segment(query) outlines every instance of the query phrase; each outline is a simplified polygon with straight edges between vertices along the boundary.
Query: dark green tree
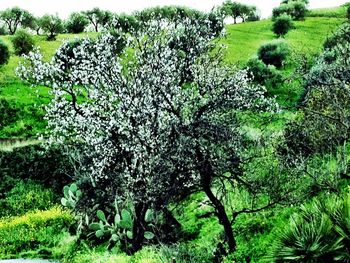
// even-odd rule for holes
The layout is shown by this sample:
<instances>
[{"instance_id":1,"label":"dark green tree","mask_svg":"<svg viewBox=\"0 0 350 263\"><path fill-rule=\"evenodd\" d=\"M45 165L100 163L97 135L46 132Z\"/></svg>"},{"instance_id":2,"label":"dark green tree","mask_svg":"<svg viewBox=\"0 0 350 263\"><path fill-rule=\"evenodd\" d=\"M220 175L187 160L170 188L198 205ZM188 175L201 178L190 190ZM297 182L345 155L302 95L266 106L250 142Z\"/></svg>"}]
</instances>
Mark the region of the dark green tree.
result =
<instances>
[{"instance_id":1,"label":"dark green tree","mask_svg":"<svg viewBox=\"0 0 350 263\"><path fill-rule=\"evenodd\" d=\"M287 34L289 30L291 30L294 26L291 16L290 16L286 14L282 14L282 15L276 18L273 24L272 31L279 37L283 37Z\"/></svg>"},{"instance_id":2,"label":"dark green tree","mask_svg":"<svg viewBox=\"0 0 350 263\"><path fill-rule=\"evenodd\" d=\"M31 35L32 34L30 34L24 30L17 30L17 31L12 39L11 39L15 52L16 55L28 54L29 52L33 50L34 46L34 41Z\"/></svg>"},{"instance_id":3,"label":"dark green tree","mask_svg":"<svg viewBox=\"0 0 350 263\"><path fill-rule=\"evenodd\" d=\"M73 13L71 13L66 23L66 28L67 32L72 33L79 33L83 32L85 28L89 23L89 22L85 15L81 13L75 12Z\"/></svg>"}]
</instances>

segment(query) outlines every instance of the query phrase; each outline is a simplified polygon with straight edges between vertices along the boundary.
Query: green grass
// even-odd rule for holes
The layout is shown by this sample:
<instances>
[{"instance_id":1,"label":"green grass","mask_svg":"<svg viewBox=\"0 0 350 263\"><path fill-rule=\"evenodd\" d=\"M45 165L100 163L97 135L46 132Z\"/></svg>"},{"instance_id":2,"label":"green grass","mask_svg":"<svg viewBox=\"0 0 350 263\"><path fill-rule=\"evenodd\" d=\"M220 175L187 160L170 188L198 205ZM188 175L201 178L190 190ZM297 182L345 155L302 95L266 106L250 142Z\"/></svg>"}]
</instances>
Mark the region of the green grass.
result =
<instances>
[{"instance_id":1,"label":"green grass","mask_svg":"<svg viewBox=\"0 0 350 263\"><path fill-rule=\"evenodd\" d=\"M263 21L249 22L227 26L227 37L221 42L227 46L226 55L226 61L230 63L236 63L241 64L245 62L256 55L257 51L261 45L276 38L271 30L272 24L272 20L261 20ZM335 30L345 20L341 18L316 17L307 17L305 21L299 21L295 22L296 29L290 31L285 38L294 51L300 52L306 54L316 54L320 52L325 38Z\"/></svg>"},{"instance_id":2,"label":"green grass","mask_svg":"<svg viewBox=\"0 0 350 263\"><path fill-rule=\"evenodd\" d=\"M339 7L327 8L314 9L309 12L307 16L310 17L330 17L345 18L346 16L347 6L346 4Z\"/></svg>"}]
</instances>

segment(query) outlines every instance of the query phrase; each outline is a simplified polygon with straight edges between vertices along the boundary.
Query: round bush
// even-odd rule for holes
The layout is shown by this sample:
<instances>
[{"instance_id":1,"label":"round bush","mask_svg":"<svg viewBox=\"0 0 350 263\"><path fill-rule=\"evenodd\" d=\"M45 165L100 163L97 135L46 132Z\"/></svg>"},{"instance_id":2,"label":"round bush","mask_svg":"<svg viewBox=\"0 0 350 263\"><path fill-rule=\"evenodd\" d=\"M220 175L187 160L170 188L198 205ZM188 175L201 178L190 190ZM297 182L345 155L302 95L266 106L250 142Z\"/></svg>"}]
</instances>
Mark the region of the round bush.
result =
<instances>
[{"instance_id":1,"label":"round bush","mask_svg":"<svg viewBox=\"0 0 350 263\"><path fill-rule=\"evenodd\" d=\"M279 37L283 37L287 34L289 30L291 30L294 26L291 16L284 14L276 18L273 24L273 28L272 29L275 34Z\"/></svg>"},{"instance_id":2,"label":"round bush","mask_svg":"<svg viewBox=\"0 0 350 263\"><path fill-rule=\"evenodd\" d=\"M259 48L258 53L258 57L267 65L273 65L277 68L281 68L283 64L289 53L289 48L286 42L280 40L276 40L269 43L263 45Z\"/></svg>"},{"instance_id":3,"label":"round bush","mask_svg":"<svg viewBox=\"0 0 350 263\"><path fill-rule=\"evenodd\" d=\"M0 40L0 65L2 65L7 64L10 57L10 55L8 47L4 42Z\"/></svg>"},{"instance_id":4,"label":"round bush","mask_svg":"<svg viewBox=\"0 0 350 263\"><path fill-rule=\"evenodd\" d=\"M247 62L246 67L254 82L258 83L259 84L274 88L275 87L282 82L282 76L274 66L272 65L267 66L264 62L256 58L252 58L254 59L251 59Z\"/></svg>"},{"instance_id":5,"label":"round bush","mask_svg":"<svg viewBox=\"0 0 350 263\"><path fill-rule=\"evenodd\" d=\"M12 39L13 40L11 40L14 47L15 54L20 56L20 55L24 54L28 54L29 52L33 50L34 46L34 41L31 35L27 32L23 30L18 30Z\"/></svg>"}]
</instances>

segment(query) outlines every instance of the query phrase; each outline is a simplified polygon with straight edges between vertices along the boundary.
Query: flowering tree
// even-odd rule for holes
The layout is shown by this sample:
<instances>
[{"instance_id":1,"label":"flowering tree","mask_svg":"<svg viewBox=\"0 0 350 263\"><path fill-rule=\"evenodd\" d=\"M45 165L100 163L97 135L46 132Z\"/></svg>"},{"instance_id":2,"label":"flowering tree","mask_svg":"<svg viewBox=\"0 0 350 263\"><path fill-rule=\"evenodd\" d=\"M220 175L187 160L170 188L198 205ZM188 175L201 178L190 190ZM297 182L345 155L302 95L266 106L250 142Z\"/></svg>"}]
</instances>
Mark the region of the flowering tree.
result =
<instances>
[{"instance_id":1,"label":"flowering tree","mask_svg":"<svg viewBox=\"0 0 350 263\"><path fill-rule=\"evenodd\" d=\"M18 74L24 79L32 83L51 87L52 101L47 107L46 117L49 129L47 143L57 144L74 149L79 146L86 161L81 169L84 176L79 179L89 185L93 196L83 201L84 205L92 207L97 204L112 204L114 200L131 200L134 205L134 221L131 253L141 248L145 229L144 216L149 207L159 210L170 202L179 200L193 192L203 190L207 195L224 229L227 242L231 251L235 250L235 242L230 219L222 201L212 189L217 179L237 181L239 168L238 150L240 145L239 125L235 117L238 110L276 110L276 103L271 99L264 98L265 88L250 84L246 71L240 71L221 64L222 52L209 52L214 35L202 33L211 26L184 19L180 25L161 21L152 21L145 32L140 32L128 40L127 46L123 53L117 56L116 48L117 38L107 34L97 40L85 39L73 48L73 57L68 57L66 51L68 44L63 44L51 62L44 62L39 52L31 53L27 58L27 62L18 67ZM184 53L181 48L181 38L193 37L193 46ZM190 71L192 81L184 80L184 73Z\"/></svg>"}]
</instances>

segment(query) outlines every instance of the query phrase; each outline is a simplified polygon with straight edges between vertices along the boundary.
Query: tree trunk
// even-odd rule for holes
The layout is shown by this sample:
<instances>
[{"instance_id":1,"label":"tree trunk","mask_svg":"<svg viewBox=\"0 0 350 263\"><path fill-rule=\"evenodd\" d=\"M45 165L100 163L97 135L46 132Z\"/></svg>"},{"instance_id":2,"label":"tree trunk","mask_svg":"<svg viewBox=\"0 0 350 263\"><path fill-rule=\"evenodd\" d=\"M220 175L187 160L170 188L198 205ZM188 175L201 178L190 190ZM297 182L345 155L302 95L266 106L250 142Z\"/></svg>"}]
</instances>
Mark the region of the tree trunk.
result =
<instances>
[{"instance_id":1,"label":"tree trunk","mask_svg":"<svg viewBox=\"0 0 350 263\"><path fill-rule=\"evenodd\" d=\"M233 16L234 20L234 24L238 24L237 23L236 19L238 18L234 17Z\"/></svg>"},{"instance_id":2,"label":"tree trunk","mask_svg":"<svg viewBox=\"0 0 350 263\"><path fill-rule=\"evenodd\" d=\"M210 163L203 155L200 151L197 151L197 155L201 165L199 169L201 178L201 185L203 190L209 199L212 204L214 208L220 224L224 227L225 238L229 248L229 253L235 252L236 248L236 242L233 231L232 226L227 214L224 206L218 198L214 194L211 188L211 184L214 174L213 168Z\"/></svg>"},{"instance_id":3,"label":"tree trunk","mask_svg":"<svg viewBox=\"0 0 350 263\"><path fill-rule=\"evenodd\" d=\"M140 250L142 247L144 238L145 228L145 215L147 210L147 206L143 203L139 203L135 205L135 215L133 229L133 233L132 246L129 253L133 254Z\"/></svg>"}]
</instances>

